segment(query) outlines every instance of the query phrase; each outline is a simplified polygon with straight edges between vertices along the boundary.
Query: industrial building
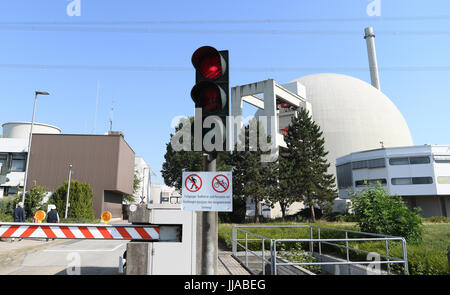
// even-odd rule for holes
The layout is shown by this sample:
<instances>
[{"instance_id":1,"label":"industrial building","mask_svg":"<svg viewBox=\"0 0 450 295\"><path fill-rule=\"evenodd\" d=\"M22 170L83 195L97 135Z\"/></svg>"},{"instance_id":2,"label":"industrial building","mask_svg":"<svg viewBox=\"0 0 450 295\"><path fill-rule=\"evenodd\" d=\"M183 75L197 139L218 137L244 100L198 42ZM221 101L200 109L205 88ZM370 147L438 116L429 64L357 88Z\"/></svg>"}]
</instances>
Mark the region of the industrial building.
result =
<instances>
[{"instance_id":1,"label":"industrial building","mask_svg":"<svg viewBox=\"0 0 450 295\"><path fill-rule=\"evenodd\" d=\"M123 134L119 132L111 132L106 135L62 134L59 128L45 124L35 123L33 129L33 133L29 166L28 170L27 187L31 187L35 180L39 186L45 186L50 192L55 190L68 179L69 165L72 165L72 179L87 182L91 185L94 194L93 205L95 216L99 217L103 211L110 211L115 219L122 216L122 195L127 194L133 194L133 183L135 156L134 152L125 140ZM3 138L0 138L0 160L2 164L7 166L9 171L6 177L6 182L1 185L1 196L15 194L17 193L17 187L23 187L24 182L30 124L26 122L3 123Z\"/></svg>"},{"instance_id":2,"label":"industrial building","mask_svg":"<svg viewBox=\"0 0 450 295\"><path fill-rule=\"evenodd\" d=\"M383 148L352 153L336 160L337 177L340 199L350 199L350 193L365 189L366 185L373 186L379 183L389 194L402 196L405 202L412 208L417 207L421 208L421 213L424 217L439 216L450 216L450 146L429 145L389 148Z\"/></svg>"},{"instance_id":3,"label":"industrial building","mask_svg":"<svg viewBox=\"0 0 450 295\"><path fill-rule=\"evenodd\" d=\"M320 126L325 142L325 150L328 151L327 159L330 164L328 172L336 176L336 159L354 153L381 148L412 147L413 143L409 128L402 114L390 99L380 90L380 86L374 40L375 36L372 28L366 28L364 38L366 42L369 62L370 84L359 79L342 74L328 73L313 74L295 79L285 84L279 84L273 79L233 87L231 91L231 116L242 116L245 102L258 108L255 115L266 127L267 134L272 138L272 144L276 147L286 147L284 140L285 129L290 123L298 108L303 108L307 109L315 122ZM265 207L264 215L273 218L281 217L281 210L278 203L273 208ZM334 211L342 211L348 202L345 198L337 198L333 207ZM302 203L294 203L288 210L287 214L294 214L304 207ZM232 131L233 146L237 139L238 134L234 129L238 130L243 123L239 121ZM439 210L435 210L433 214L441 215ZM416 197L417 202L421 203L421 197ZM247 204L248 209L252 207Z\"/></svg>"}]
</instances>

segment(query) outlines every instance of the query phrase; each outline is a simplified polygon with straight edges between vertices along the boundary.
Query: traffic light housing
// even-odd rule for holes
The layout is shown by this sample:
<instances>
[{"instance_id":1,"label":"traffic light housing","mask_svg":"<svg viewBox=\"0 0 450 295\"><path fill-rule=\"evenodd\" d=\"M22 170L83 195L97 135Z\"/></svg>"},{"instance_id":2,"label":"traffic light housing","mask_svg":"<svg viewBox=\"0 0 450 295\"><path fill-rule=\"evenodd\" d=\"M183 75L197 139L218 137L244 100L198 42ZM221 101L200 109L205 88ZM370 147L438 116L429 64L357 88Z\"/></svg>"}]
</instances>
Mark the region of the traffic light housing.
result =
<instances>
[{"instance_id":1,"label":"traffic light housing","mask_svg":"<svg viewBox=\"0 0 450 295\"><path fill-rule=\"evenodd\" d=\"M224 151L227 131L226 126L227 118L229 115L229 74L228 51L219 51L213 47L209 46L204 46L197 49L192 56L192 63L196 71L196 85L192 88L191 95L196 107L202 109L202 118L195 118L195 120L201 120L202 132L202 143L205 136L215 128L219 127L214 123L209 127L203 128L203 124L206 118L212 116L216 116L221 120L217 121L223 125L220 127L223 145L222 149ZM214 137L213 142L218 139ZM204 150L203 143L201 148Z\"/></svg>"}]
</instances>

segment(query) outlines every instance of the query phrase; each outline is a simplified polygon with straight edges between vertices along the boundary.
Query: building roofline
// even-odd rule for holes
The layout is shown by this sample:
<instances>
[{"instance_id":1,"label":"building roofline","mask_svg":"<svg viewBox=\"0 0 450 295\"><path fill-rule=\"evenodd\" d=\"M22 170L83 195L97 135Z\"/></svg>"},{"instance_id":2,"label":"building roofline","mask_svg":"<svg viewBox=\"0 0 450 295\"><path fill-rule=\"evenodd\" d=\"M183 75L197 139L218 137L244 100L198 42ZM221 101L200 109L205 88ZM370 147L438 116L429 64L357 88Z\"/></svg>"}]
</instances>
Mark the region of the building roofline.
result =
<instances>
[{"instance_id":1,"label":"building roofline","mask_svg":"<svg viewBox=\"0 0 450 295\"><path fill-rule=\"evenodd\" d=\"M20 121L17 121L13 122L7 122L2 124L2 129L5 125L14 124L22 124L31 125L32 122ZM61 129L59 127L52 125L43 123L35 122L34 121L34 125L45 126L45 127L49 127L57 129L61 132ZM34 132L33 134L35 134Z\"/></svg>"},{"instance_id":2,"label":"building roofline","mask_svg":"<svg viewBox=\"0 0 450 295\"><path fill-rule=\"evenodd\" d=\"M128 143L125 139L123 134L62 134L64 133L59 134L55 134L39 133L33 133L33 136L39 135L52 136L90 136L95 137L93 136L102 137L121 137L122 139L133 152L134 154L135 152Z\"/></svg>"}]
</instances>

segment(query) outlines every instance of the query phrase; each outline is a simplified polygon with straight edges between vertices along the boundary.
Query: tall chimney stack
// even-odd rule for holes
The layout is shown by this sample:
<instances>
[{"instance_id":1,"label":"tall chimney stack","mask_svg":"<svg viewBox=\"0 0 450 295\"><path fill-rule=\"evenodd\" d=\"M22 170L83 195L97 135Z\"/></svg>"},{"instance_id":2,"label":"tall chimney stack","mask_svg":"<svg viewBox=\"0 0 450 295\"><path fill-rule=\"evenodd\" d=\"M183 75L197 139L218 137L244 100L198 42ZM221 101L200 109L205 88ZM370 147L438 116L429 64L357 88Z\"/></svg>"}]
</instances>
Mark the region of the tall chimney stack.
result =
<instances>
[{"instance_id":1,"label":"tall chimney stack","mask_svg":"<svg viewBox=\"0 0 450 295\"><path fill-rule=\"evenodd\" d=\"M371 81L372 86L380 90L380 85L379 80L378 69L376 53L375 47L375 43L374 41L375 37L372 26L367 28L365 28L365 34L364 39L366 39L367 49L369 62Z\"/></svg>"}]
</instances>

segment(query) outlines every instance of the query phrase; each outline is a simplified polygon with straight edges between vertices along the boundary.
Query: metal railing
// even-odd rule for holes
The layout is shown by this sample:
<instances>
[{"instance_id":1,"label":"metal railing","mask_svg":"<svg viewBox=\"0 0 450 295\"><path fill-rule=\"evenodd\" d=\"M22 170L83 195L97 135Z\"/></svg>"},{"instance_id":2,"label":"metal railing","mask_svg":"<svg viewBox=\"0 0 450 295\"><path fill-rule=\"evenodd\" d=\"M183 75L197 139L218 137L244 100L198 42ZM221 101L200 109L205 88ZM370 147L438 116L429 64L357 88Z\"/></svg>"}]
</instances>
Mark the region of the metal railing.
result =
<instances>
[{"instance_id":1,"label":"metal railing","mask_svg":"<svg viewBox=\"0 0 450 295\"><path fill-rule=\"evenodd\" d=\"M353 231L351 230L308 225L278 226L233 226L232 231L232 255L249 269L249 255L253 255L261 260L262 274L266 275L266 265L270 265L271 269L271 274L276 275L280 266L305 266L309 265L313 266L334 265L365 265L363 264L374 265L379 264L380 269L383 264L387 265L387 273L390 274L390 270L391 264L403 264L405 274L408 274L408 264L406 242L405 238L386 235ZM277 250L277 244L290 242L301 242L309 244L309 254L313 255L316 254L323 259L322 245L328 245L334 247L345 249L346 259L334 259L339 261L303 262L278 262L279 258ZM380 257L386 260L351 261L350 256L351 251L369 254L375 254L372 252L352 247L348 243L355 242L378 242L385 241L385 254L376 253ZM307 228L308 238L290 239L281 239L266 237L244 229L257 228ZM402 258L390 256L389 251L389 242L400 242L402 246ZM342 232L345 238L321 238L321 232L323 236L324 231ZM248 242L261 241L261 251L251 250ZM366 237L349 238L349 234ZM265 248L265 243L270 243L270 249ZM314 243L317 247L317 252L314 251ZM239 246L244 251L237 251ZM238 234L244 237L238 239ZM241 256L245 257L244 261L241 260ZM244 255L239 255L241 252L245 252ZM346 245L337 244L341 242Z\"/></svg>"}]
</instances>

